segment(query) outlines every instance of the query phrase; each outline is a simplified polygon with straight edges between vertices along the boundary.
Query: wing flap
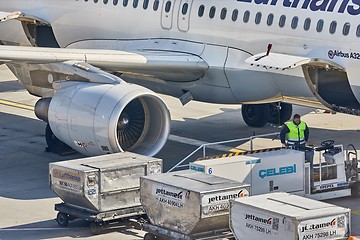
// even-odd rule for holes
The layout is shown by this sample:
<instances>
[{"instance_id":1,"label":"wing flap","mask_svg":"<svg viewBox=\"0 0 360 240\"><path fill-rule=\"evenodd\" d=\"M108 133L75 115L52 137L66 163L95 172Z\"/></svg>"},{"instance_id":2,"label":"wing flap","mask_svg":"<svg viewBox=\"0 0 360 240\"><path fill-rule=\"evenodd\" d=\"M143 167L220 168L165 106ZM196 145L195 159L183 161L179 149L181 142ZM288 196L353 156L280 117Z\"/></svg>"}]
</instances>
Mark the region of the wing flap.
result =
<instances>
[{"instance_id":1,"label":"wing flap","mask_svg":"<svg viewBox=\"0 0 360 240\"><path fill-rule=\"evenodd\" d=\"M198 56L184 53L165 51L141 51L135 52L112 50L82 49L46 48L30 47L8 46L0 46L0 62L24 62L30 64L39 64L60 63L68 61L78 61L85 62L101 69L108 71L139 75L139 74L171 81L192 81L198 79L203 76L208 67L205 61Z\"/></svg>"}]
</instances>

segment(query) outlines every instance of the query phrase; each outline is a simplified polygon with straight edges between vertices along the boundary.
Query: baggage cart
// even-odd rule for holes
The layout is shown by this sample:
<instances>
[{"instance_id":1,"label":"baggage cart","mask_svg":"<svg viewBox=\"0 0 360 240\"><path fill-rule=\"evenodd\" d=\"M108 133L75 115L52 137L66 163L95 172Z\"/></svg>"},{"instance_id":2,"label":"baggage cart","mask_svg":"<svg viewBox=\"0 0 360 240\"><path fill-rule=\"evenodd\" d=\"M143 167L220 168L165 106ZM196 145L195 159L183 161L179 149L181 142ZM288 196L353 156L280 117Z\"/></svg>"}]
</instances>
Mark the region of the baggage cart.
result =
<instances>
[{"instance_id":1,"label":"baggage cart","mask_svg":"<svg viewBox=\"0 0 360 240\"><path fill-rule=\"evenodd\" d=\"M83 219L91 222L90 227L93 232L97 232L98 227L112 221L130 217L141 216L145 213L140 202L140 177L149 175L162 173L162 160L133 153L125 152L87 158L76 160L57 162L49 164L49 179L50 187L63 201L63 203L55 205L55 210L59 211L57 217L57 221L60 226L66 226L69 221L76 219Z\"/></svg>"}]
</instances>

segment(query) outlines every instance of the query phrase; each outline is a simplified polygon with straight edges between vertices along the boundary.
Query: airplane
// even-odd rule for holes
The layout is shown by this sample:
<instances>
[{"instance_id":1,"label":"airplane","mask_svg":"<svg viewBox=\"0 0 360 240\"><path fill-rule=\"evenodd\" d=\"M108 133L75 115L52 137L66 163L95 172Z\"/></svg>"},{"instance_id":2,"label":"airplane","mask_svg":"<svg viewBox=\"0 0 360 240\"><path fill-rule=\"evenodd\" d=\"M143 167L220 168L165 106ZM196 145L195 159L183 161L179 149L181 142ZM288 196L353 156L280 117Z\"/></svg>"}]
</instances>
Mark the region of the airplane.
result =
<instances>
[{"instance_id":1,"label":"airplane","mask_svg":"<svg viewBox=\"0 0 360 240\"><path fill-rule=\"evenodd\" d=\"M171 117L167 106L157 93L178 97L183 105L193 100L211 103L232 104L242 104L242 115L246 124L252 127L260 127L269 122L282 123L291 118L293 104L325 109L360 116L360 63L360 25L357 20L360 10L360 2L356 0L165 0L13 0L0 2L0 63L6 64L31 95L41 97L35 106L35 114L47 123L45 134L47 144L50 150L57 152L68 146L81 153L88 156L127 151L153 156L163 147L169 134Z\"/></svg>"}]
</instances>

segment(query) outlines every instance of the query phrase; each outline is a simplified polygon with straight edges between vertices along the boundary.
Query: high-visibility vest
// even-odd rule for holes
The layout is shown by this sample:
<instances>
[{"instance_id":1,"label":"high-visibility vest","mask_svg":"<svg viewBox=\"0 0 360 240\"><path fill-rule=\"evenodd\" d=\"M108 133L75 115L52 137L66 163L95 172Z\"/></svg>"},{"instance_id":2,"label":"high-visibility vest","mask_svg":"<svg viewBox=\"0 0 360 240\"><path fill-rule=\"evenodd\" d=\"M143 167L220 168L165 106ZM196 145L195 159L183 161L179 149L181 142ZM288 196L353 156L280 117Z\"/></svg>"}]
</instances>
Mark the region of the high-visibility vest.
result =
<instances>
[{"instance_id":1,"label":"high-visibility vest","mask_svg":"<svg viewBox=\"0 0 360 240\"><path fill-rule=\"evenodd\" d=\"M289 129L290 130L287 135L288 135L288 144L305 144L305 137L304 132L306 128L306 124L304 122L300 122L300 124L298 125L294 124L294 122L287 122L286 125Z\"/></svg>"}]
</instances>

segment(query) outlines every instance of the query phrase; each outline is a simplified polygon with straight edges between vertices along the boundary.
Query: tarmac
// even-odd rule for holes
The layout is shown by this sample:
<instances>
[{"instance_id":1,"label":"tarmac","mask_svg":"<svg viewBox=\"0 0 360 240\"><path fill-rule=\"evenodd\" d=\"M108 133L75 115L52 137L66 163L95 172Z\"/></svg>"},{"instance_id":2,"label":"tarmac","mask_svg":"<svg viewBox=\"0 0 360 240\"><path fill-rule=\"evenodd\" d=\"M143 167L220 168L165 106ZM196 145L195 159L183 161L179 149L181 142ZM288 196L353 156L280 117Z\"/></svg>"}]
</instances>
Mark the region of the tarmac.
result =
<instances>
[{"instance_id":1,"label":"tarmac","mask_svg":"<svg viewBox=\"0 0 360 240\"><path fill-rule=\"evenodd\" d=\"M0 66L0 209L1 213L0 222L0 240L67 239L142 239L145 233L134 228L129 222L125 222L116 228L99 235L92 235L89 231L88 224L84 221L78 221L70 222L68 227L63 228L58 226L55 219L57 213L54 209L54 205L62 201L50 190L48 182L48 163L53 162L80 158L85 157L79 154L63 156L47 152L44 133L46 124L35 117L32 109L38 98L30 95L17 81L15 77L4 66ZM155 156L164 160L164 172L169 169L203 143L207 143L248 137L254 135L280 132L279 126L269 124L262 128L250 128L244 122L241 116L240 105L226 105L199 103L194 101L182 106L179 100L171 97L162 95L170 110L172 118L171 134L167 143L161 151ZM294 107L294 112L299 113L310 128L310 139L317 147L323 140L334 139L335 143L344 145L353 144L359 151L360 147L360 132L359 117L342 114L328 114L321 110L317 110L301 107ZM360 199L346 197L326 201L327 202L352 209L352 235L360 235ZM254 140L254 148L281 146L279 140L270 138ZM207 155L220 153L220 148L208 148ZM249 143L243 141L238 143L240 149L249 147ZM190 160L194 160L201 156L202 152L194 155ZM225 144L220 147L231 149L235 147Z\"/></svg>"}]
</instances>

